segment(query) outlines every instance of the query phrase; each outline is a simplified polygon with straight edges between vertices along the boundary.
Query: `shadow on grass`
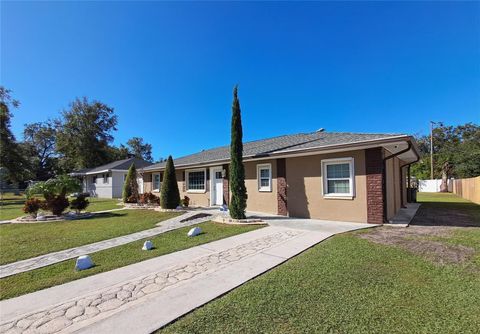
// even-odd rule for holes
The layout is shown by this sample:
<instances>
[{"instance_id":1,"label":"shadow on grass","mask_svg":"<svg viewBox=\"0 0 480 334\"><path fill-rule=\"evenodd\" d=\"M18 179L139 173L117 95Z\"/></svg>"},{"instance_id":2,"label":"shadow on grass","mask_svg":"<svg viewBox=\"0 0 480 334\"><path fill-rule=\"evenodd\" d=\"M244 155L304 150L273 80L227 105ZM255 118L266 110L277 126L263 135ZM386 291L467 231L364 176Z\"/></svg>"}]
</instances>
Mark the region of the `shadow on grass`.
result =
<instances>
[{"instance_id":1,"label":"shadow on grass","mask_svg":"<svg viewBox=\"0 0 480 334\"><path fill-rule=\"evenodd\" d=\"M466 227L480 227L480 205L472 203L447 202L441 201L435 202L431 200L427 202L419 202L422 204L411 224L411 225L426 226L443 226Z\"/></svg>"}]
</instances>

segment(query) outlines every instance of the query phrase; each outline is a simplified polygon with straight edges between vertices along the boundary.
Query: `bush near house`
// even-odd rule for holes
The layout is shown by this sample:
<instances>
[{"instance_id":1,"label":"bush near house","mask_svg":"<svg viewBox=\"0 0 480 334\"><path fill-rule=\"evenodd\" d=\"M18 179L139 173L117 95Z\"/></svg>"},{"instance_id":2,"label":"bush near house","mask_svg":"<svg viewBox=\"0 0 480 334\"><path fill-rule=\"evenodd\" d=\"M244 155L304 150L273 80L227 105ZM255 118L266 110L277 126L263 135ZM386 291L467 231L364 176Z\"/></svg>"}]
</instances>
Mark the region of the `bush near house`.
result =
<instances>
[{"instance_id":1,"label":"bush near house","mask_svg":"<svg viewBox=\"0 0 480 334\"><path fill-rule=\"evenodd\" d=\"M161 195L160 202L162 209L175 209L180 203L180 196L177 182L175 173L175 169L172 157L169 155L167 162L165 172L164 180L162 184L161 191Z\"/></svg>"},{"instance_id":2,"label":"bush near house","mask_svg":"<svg viewBox=\"0 0 480 334\"><path fill-rule=\"evenodd\" d=\"M189 206L190 198L188 196L183 196L185 197L181 200L181 204L183 207L187 207Z\"/></svg>"},{"instance_id":3,"label":"bush near house","mask_svg":"<svg viewBox=\"0 0 480 334\"><path fill-rule=\"evenodd\" d=\"M122 196L124 204L125 203L137 203L139 198L138 190L137 175L136 169L134 164L132 164L129 169L124 183L123 191Z\"/></svg>"},{"instance_id":4,"label":"bush near house","mask_svg":"<svg viewBox=\"0 0 480 334\"><path fill-rule=\"evenodd\" d=\"M139 203L142 204L160 204L160 198L154 194L150 192L147 192L139 196Z\"/></svg>"}]
</instances>

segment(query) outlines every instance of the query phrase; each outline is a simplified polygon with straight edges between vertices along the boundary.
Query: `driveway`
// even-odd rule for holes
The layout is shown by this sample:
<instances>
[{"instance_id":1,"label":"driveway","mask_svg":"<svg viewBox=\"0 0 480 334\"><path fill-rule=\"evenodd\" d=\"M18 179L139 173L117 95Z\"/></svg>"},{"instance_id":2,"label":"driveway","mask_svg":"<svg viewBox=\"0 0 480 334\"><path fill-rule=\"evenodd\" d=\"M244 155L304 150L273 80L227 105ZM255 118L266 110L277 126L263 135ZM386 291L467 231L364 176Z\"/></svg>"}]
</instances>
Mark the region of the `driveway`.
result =
<instances>
[{"instance_id":1,"label":"driveway","mask_svg":"<svg viewBox=\"0 0 480 334\"><path fill-rule=\"evenodd\" d=\"M273 268L316 244L337 233L372 227L367 224L322 221L302 219L288 219L277 217L271 217L268 227L170 254L12 299L0 302L1 318L0 333L10 332L38 331L44 333L66 332L89 333L121 332L136 333L149 333L168 324L183 315Z\"/></svg>"}]
</instances>

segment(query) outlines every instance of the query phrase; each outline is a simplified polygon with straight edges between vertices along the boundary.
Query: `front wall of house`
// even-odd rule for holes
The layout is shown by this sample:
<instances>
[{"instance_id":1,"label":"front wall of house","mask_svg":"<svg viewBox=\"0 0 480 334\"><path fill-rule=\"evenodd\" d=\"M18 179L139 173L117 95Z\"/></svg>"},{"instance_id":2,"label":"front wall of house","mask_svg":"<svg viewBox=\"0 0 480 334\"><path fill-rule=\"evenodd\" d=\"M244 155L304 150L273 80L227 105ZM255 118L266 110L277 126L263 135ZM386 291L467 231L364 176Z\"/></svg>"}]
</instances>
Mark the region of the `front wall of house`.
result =
<instances>
[{"instance_id":1,"label":"front wall of house","mask_svg":"<svg viewBox=\"0 0 480 334\"><path fill-rule=\"evenodd\" d=\"M86 175L87 181L87 190L92 197L107 198L112 198L112 173L110 173L108 179L107 177L107 182L104 183L103 174L97 174L96 184L92 182L95 175Z\"/></svg>"},{"instance_id":2,"label":"front wall of house","mask_svg":"<svg viewBox=\"0 0 480 334\"><path fill-rule=\"evenodd\" d=\"M289 216L295 217L342 221L367 222L366 178L365 167L365 154L364 150L289 158L286 159L286 171L288 207ZM355 193L353 199L324 198L323 194L322 165L322 159L345 158L348 157L354 157L355 185L354 184Z\"/></svg>"},{"instance_id":3,"label":"front wall of house","mask_svg":"<svg viewBox=\"0 0 480 334\"><path fill-rule=\"evenodd\" d=\"M274 160L267 160L247 162L245 164L245 183L247 191L247 210L249 211L273 214L277 214L277 172L276 159ZM259 189L257 175L257 165L271 164L272 182L271 191L260 191Z\"/></svg>"}]
</instances>

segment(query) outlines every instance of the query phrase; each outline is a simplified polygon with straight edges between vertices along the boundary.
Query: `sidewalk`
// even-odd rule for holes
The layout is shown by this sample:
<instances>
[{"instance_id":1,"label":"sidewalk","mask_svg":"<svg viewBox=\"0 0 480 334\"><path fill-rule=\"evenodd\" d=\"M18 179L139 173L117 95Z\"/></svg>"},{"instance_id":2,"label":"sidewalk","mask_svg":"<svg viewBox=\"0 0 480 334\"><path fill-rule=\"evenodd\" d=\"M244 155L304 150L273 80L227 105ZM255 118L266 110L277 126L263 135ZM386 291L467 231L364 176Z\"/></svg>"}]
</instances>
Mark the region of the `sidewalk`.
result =
<instances>
[{"instance_id":1,"label":"sidewalk","mask_svg":"<svg viewBox=\"0 0 480 334\"><path fill-rule=\"evenodd\" d=\"M183 315L274 267L323 240L339 232L372 227L372 225L351 223L331 222L317 223L315 229L299 227L295 229L295 220L287 220L279 226L272 226L202 245L61 285L26 295L0 302L1 318L0 333L10 332L20 333L25 331L47 333L107 333L111 332L150 333Z\"/></svg>"}]
</instances>

